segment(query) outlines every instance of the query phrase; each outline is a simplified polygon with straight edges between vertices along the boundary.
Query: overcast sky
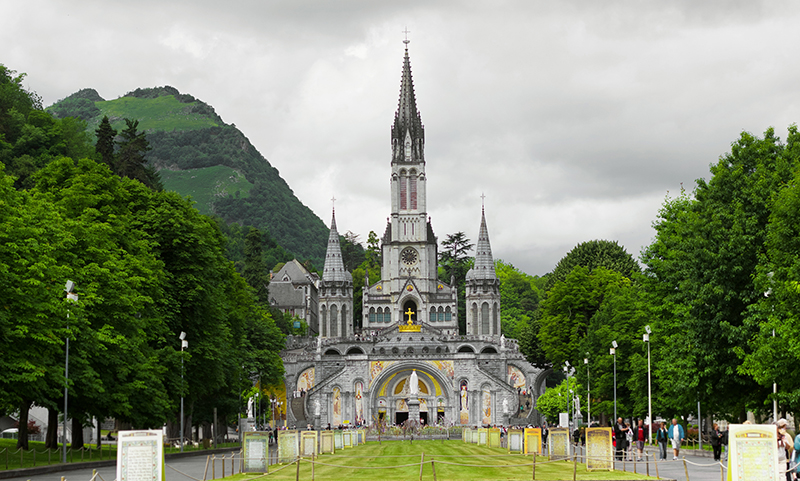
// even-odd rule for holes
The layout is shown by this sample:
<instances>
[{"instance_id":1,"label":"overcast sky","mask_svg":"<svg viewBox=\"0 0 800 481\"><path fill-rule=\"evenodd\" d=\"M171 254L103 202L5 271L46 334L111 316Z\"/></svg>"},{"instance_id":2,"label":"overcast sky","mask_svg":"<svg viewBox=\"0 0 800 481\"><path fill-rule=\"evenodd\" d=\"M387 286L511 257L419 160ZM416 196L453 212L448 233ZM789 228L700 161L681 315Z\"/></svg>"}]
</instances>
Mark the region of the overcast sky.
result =
<instances>
[{"instance_id":1,"label":"overcast sky","mask_svg":"<svg viewBox=\"0 0 800 481\"><path fill-rule=\"evenodd\" d=\"M91 87L110 100L138 87L171 85L212 105L226 122L236 124L290 185L299 199L329 224L332 198L335 194L339 232L354 231L365 240L370 229L382 234L389 211L390 128L398 101L403 52L403 29L409 29L409 49L418 105L425 125L429 215L438 238L462 230L474 241L478 235L482 192L494 255L531 274L545 275L575 244L594 239L617 240L636 258L653 237L652 223L666 196L690 188L745 130L760 135L770 125L785 139L787 126L799 120L800 70L800 3L741 1L405 1L401 2L296 0L276 1L104 1L29 0L4 2L0 19L0 63L27 75L27 86L42 96L46 106L80 89Z\"/></svg>"}]
</instances>

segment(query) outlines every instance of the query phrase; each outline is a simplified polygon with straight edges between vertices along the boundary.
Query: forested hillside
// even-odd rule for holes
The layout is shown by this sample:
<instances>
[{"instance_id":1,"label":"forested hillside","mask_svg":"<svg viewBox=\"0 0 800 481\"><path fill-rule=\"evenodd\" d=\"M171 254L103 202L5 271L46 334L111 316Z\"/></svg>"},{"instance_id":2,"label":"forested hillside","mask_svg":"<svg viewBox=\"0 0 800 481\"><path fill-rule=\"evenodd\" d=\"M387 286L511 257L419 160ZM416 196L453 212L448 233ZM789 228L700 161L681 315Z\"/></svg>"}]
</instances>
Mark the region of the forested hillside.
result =
<instances>
[{"instance_id":1,"label":"forested hillside","mask_svg":"<svg viewBox=\"0 0 800 481\"><path fill-rule=\"evenodd\" d=\"M104 100L94 89L82 89L46 109L60 118L73 117L87 121L87 131L93 134L103 116L108 116L113 128L119 131L125 126L124 118L139 120L139 129L146 132L151 149L147 154L148 161L159 173L165 189L175 191L184 196L191 196L201 214L216 214L229 223L254 226L276 239L279 244L303 260L308 259L321 267L327 243L328 230L323 221L299 201L280 175L235 126L224 123L211 106L172 87L137 89L115 100Z\"/></svg>"}]
</instances>

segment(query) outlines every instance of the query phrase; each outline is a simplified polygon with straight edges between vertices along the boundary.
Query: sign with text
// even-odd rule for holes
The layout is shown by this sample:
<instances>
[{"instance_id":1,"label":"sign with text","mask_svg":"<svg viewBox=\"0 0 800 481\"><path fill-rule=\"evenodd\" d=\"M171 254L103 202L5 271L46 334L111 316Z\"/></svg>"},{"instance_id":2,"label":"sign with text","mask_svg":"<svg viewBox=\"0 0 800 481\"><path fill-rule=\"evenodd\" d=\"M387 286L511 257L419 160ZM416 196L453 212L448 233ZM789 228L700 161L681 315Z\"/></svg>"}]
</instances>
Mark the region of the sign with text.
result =
<instances>
[{"instance_id":1,"label":"sign with text","mask_svg":"<svg viewBox=\"0 0 800 481\"><path fill-rule=\"evenodd\" d=\"M550 431L548 444L549 454L553 459L565 459L570 457L570 451L569 430L566 428L552 428Z\"/></svg>"},{"instance_id":2,"label":"sign with text","mask_svg":"<svg viewBox=\"0 0 800 481\"><path fill-rule=\"evenodd\" d=\"M786 466L781 466L778 461L777 431L775 425L751 425L735 424L729 426L728 481L780 481L786 478L784 474Z\"/></svg>"},{"instance_id":3,"label":"sign with text","mask_svg":"<svg viewBox=\"0 0 800 481\"><path fill-rule=\"evenodd\" d=\"M606 427L587 428L586 433L587 470L614 470L613 458L612 428Z\"/></svg>"},{"instance_id":4,"label":"sign with text","mask_svg":"<svg viewBox=\"0 0 800 481\"><path fill-rule=\"evenodd\" d=\"M246 472L267 473L267 461L269 441L269 432L252 431L243 433L243 453L244 461L242 471Z\"/></svg>"},{"instance_id":5,"label":"sign with text","mask_svg":"<svg viewBox=\"0 0 800 481\"><path fill-rule=\"evenodd\" d=\"M116 476L118 481L165 481L164 465L163 434L162 430L138 430L136 431L119 431L118 438L117 463L117 472Z\"/></svg>"},{"instance_id":6,"label":"sign with text","mask_svg":"<svg viewBox=\"0 0 800 481\"><path fill-rule=\"evenodd\" d=\"M542 440L541 428L524 428L524 450L525 454L541 454L541 438Z\"/></svg>"}]
</instances>

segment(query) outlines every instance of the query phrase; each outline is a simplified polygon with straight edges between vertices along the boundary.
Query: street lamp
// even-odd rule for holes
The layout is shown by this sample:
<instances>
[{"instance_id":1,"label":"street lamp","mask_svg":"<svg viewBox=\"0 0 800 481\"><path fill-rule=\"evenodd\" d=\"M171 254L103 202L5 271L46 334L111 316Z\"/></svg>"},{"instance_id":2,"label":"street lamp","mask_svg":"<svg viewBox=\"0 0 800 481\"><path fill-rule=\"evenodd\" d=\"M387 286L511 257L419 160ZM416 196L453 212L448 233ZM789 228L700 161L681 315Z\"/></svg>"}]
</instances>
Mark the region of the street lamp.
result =
<instances>
[{"instance_id":1,"label":"street lamp","mask_svg":"<svg viewBox=\"0 0 800 481\"><path fill-rule=\"evenodd\" d=\"M587 427L591 427L591 422L590 399L590 381L589 362L588 357L589 353L587 351L586 356L588 356L584 358L584 363L587 368Z\"/></svg>"},{"instance_id":2,"label":"street lamp","mask_svg":"<svg viewBox=\"0 0 800 481\"><path fill-rule=\"evenodd\" d=\"M616 350L618 346L617 342L614 339L612 342L612 348L610 349L610 353L613 357L614 383L614 417L615 423L617 418L617 404L616 381Z\"/></svg>"},{"instance_id":3,"label":"street lamp","mask_svg":"<svg viewBox=\"0 0 800 481\"><path fill-rule=\"evenodd\" d=\"M188 342L186 339L186 333L182 331L179 336L181 343L181 391L180 414L180 452L184 452L184 357L183 353L185 348L188 348Z\"/></svg>"},{"instance_id":4,"label":"street lamp","mask_svg":"<svg viewBox=\"0 0 800 481\"><path fill-rule=\"evenodd\" d=\"M67 463L67 429L68 407L68 377L69 355L69 308L67 314L67 334L65 338L66 342L65 359L65 376L64 399L63 439L63 463ZM73 281L68 280L65 285L66 299L73 302L78 302L78 295L73 292L75 285Z\"/></svg>"},{"instance_id":5,"label":"street lamp","mask_svg":"<svg viewBox=\"0 0 800 481\"><path fill-rule=\"evenodd\" d=\"M777 394L777 383L773 381L773 421L777 423L778 417ZM770 286L764 294L767 299L772 293L772 289ZM770 283L772 283L772 279L774 275L774 272L769 272L767 275L769 279ZM774 345L775 331L773 328L772 332L773 342Z\"/></svg>"},{"instance_id":6,"label":"street lamp","mask_svg":"<svg viewBox=\"0 0 800 481\"><path fill-rule=\"evenodd\" d=\"M650 326L646 324L645 329L645 333L643 336L643 341L647 343L648 355L648 420L649 424L648 433L648 444L652 444L652 406L651 383L651 366L650 347L649 336L652 332Z\"/></svg>"},{"instance_id":7,"label":"street lamp","mask_svg":"<svg viewBox=\"0 0 800 481\"><path fill-rule=\"evenodd\" d=\"M567 382L568 406L567 412L568 416L568 423L567 428L570 429L570 406L572 398L571 394L572 392L569 382L569 371L570 365L568 361L565 361L565 365L563 369L566 375Z\"/></svg>"}]
</instances>

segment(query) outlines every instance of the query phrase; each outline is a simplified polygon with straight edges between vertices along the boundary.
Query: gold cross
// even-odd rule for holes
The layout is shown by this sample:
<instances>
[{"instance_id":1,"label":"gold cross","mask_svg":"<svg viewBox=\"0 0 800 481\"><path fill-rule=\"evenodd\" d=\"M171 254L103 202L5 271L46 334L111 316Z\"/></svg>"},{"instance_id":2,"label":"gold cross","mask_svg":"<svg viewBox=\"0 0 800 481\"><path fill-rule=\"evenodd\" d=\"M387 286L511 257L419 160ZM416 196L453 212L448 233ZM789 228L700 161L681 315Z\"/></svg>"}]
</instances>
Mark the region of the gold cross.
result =
<instances>
[{"instance_id":1,"label":"gold cross","mask_svg":"<svg viewBox=\"0 0 800 481\"><path fill-rule=\"evenodd\" d=\"M409 307L407 312L403 313L408 316L408 324L410 325L412 322L411 317L414 313Z\"/></svg>"}]
</instances>

